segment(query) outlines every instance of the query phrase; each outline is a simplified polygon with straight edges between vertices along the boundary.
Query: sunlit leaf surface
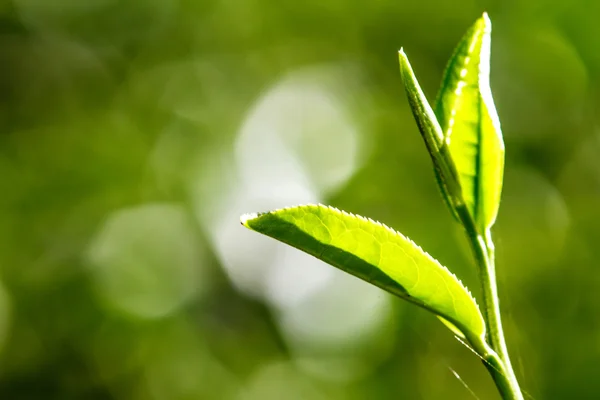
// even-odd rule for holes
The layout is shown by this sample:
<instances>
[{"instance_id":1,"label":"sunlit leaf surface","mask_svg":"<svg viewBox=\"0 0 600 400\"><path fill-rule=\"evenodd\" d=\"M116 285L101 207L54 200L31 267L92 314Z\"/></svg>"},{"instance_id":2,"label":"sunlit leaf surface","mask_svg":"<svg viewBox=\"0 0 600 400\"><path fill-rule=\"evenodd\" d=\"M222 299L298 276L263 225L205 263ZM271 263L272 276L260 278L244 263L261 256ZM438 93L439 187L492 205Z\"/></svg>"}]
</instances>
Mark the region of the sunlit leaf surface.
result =
<instances>
[{"instance_id":1,"label":"sunlit leaf surface","mask_svg":"<svg viewBox=\"0 0 600 400\"><path fill-rule=\"evenodd\" d=\"M407 56L401 48L399 55L400 70L408 100L414 117L431 158L434 168L435 176L442 194L444 200L453 214L458 217L456 208L464 204L457 171L452 161L449 157L448 150L444 142L444 135L441 127L433 110L429 104L421 88L412 68Z\"/></svg>"},{"instance_id":2,"label":"sunlit leaf surface","mask_svg":"<svg viewBox=\"0 0 600 400\"><path fill-rule=\"evenodd\" d=\"M491 22L485 13L469 30L461 40L447 66L435 106L435 112L444 135L444 140L447 145L459 175L463 198L480 232L484 232L492 226L495 221L498 210L501 192L504 161L504 147L499 120L492 97L489 83L490 65L490 44Z\"/></svg>"},{"instance_id":3,"label":"sunlit leaf surface","mask_svg":"<svg viewBox=\"0 0 600 400\"><path fill-rule=\"evenodd\" d=\"M244 215L241 220L244 226L293 246L345 271L396 295L431 311L455 325L469 339L482 338L485 333L484 322L478 306L468 291L453 274L408 238L381 223L322 205L305 205L259 214Z\"/></svg>"}]
</instances>

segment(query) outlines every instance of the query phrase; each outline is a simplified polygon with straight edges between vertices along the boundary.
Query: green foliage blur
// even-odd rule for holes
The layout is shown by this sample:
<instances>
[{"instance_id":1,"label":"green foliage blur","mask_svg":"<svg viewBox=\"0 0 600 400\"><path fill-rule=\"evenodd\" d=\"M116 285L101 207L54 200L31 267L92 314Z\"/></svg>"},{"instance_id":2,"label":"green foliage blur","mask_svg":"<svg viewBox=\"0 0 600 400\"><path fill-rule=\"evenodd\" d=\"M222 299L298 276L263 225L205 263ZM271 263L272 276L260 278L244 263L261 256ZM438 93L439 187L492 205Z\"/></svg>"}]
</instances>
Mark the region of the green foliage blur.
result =
<instances>
[{"instance_id":1,"label":"green foliage blur","mask_svg":"<svg viewBox=\"0 0 600 400\"><path fill-rule=\"evenodd\" d=\"M479 360L447 331L433 316L307 256L240 227L239 214L310 202L322 202L382 221L409 236L458 275L477 297L479 288L466 241L442 203L426 151L406 101L398 69L397 50L403 46L430 101L435 97L445 64L464 31L486 10L493 21L491 85L503 128L507 153L504 192L495 234L501 303L510 353L527 399L596 399L600 397L600 51L600 2L593 0L420 0L304 0L1 0L0 9L0 399L255 400L288 399L498 399L496 388Z\"/></svg>"}]
</instances>

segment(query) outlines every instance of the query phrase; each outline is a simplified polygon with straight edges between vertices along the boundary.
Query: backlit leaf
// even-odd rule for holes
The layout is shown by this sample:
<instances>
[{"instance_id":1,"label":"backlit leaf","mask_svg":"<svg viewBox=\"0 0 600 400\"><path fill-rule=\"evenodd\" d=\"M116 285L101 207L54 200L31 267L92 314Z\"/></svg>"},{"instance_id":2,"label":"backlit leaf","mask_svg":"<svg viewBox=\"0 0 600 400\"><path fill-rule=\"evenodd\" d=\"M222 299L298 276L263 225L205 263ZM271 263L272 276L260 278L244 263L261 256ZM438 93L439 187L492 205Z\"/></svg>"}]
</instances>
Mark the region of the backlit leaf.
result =
<instances>
[{"instance_id":1,"label":"backlit leaf","mask_svg":"<svg viewBox=\"0 0 600 400\"><path fill-rule=\"evenodd\" d=\"M435 104L435 112L443 133L444 141L447 145L452 159L458 173L464 201L480 233L486 232L494 223L497 215L501 193L504 162L504 147L499 120L492 97L489 80L490 71L491 23L486 13L464 35L448 64L443 78L442 85Z\"/></svg>"},{"instance_id":2,"label":"backlit leaf","mask_svg":"<svg viewBox=\"0 0 600 400\"><path fill-rule=\"evenodd\" d=\"M443 132L434 112L427 100L413 71L407 56L402 49L399 52L399 58L401 75L412 112L433 163L435 175L444 200L453 214L458 218L457 208L465 205L464 204L457 171L449 155L448 149L445 145Z\"/></svg>"},{"instance_id":3,"label":"backlit leaf","mask_svg":"<svg viewBox=\"0 0 600 400\"><path fill-rule=\"evenodd\" d=\"M482 342L485 335L485 325L480 311L474 299L458 279L442 265L409 239L383 224L329 207L321 205L307 205L282 209L266 213L244 215L241 220L244 226L288 244L314 256L340 269L433 312L453 325L471 342Z\"/></svg>"}]
</instances>

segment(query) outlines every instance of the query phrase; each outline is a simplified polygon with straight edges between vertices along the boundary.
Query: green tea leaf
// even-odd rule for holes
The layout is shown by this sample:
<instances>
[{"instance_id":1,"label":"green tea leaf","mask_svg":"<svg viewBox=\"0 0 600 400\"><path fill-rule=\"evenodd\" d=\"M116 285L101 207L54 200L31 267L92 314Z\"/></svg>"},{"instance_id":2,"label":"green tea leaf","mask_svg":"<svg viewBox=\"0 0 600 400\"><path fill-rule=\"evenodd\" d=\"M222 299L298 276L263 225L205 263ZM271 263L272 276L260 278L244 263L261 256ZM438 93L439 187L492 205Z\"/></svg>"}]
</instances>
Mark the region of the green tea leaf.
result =
<instances>
[{"instance_id":1,"label":"green tea leaf","mask_svg":"<svg viewBox=\"0 0 600 400\"><path fill-rule=\"evenodd\" d=\"M450 60L445 71L442 85L435 104L435 112L443 133L443 139L449 148L450 154L458 173L464 201L480 233L484 233L494 224L498 210L502 185L504 161L504 147L499 120L492 97L489 80L490 69L491 23L485 12L469 30L461 40Z\"/></svg>"},{"instance_id":2,"label":"green tea leaf","mask_svg":"<svg viewBox=\"0 0 600 400\"><path fill-rule=\"evenodd\" d=\"M439 152L444 143L444 137L442 129L420 86L407 57L402 48L399 52L400 71L409 102L412 111L422 136L430 153L435 153Z\"/></svg>"},{"instance_id":3,"label":"green tea leaf","mask_svg":"<svg viewBox=\"0 0 600 400\"><path fill-rule=\"evenodd\" d=\"M471 342L482 342L485 335L485 323L476 302L459 280L443 266L408 238L381 223L322 205L305 205L259 214L242 215L241 221L244 226L288 244L314 256L340 269L375 285L389 292L431 311L458 329Z\"/></svg>"},{"instance_id":4,"label":"green tea leaf","mask_svg":"<svg viewBox=\"0 0 600 400\"><path fill-rule=\"evenodd\" d=\"M431 158L434 166L435 176L444 199L450 210L458 220L457 208L464 205L458 174L445 144L443 132L433 110L429 104L420 86L407 57L402 48L399 52L400 69L406 92L412 112Z\"/></svg>"}]
</instances>

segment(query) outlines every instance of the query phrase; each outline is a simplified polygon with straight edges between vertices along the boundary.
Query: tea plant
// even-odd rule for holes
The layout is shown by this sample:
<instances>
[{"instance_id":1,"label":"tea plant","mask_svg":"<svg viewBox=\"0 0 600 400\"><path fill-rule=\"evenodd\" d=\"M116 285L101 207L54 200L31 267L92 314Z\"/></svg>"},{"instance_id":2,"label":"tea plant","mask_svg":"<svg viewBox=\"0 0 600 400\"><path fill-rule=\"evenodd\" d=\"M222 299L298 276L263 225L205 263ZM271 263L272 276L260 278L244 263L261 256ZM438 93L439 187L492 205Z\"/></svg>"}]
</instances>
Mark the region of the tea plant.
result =
<instances>
[{"instance_id":1,"label":"tea plant","mask_svg":"<svg viewBox=\"0 0 600 400\"><path fill-rule=\"evenodd\" d=\"M240 218L244 226L295 247L433 313L482 359L504 399L524 399L509 359L502 327L495 274L494 247L491 230L498 212L503 177L504 147L500 126L489 86L491 33L491 23L485 12L462 38L449 61L433 109L427 102L403 50L399 51L400 70L412 111L432 161L436 178L443 197L453 215L465 230L477 264L482 290L482 310L462 283L444 266L402 234L378 222L323 205L305 205L256 214L247 214Z\"/></svg>"}]
</instances>

